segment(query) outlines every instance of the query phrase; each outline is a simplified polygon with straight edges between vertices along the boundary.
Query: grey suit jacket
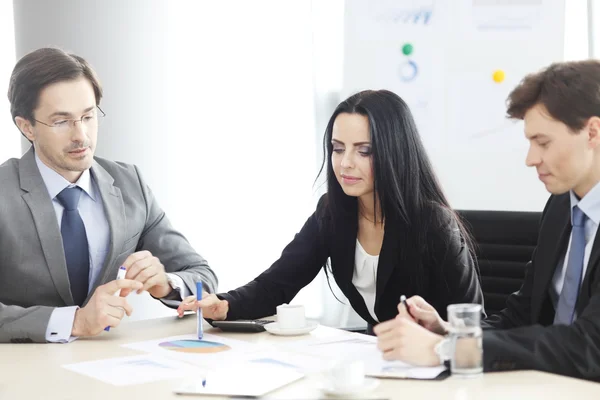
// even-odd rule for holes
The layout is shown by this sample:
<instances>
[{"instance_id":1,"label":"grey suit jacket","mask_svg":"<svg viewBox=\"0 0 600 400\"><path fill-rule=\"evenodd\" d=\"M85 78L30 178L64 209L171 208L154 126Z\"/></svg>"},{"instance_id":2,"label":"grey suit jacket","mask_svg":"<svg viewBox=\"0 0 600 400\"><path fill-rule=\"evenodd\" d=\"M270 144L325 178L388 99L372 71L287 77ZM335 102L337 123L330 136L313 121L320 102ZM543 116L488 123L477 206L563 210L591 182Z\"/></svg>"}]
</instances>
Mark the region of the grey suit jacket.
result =
<instances>
[{"instance_id":1,"label":"grey suit jacket","mask_svg":"<svg viewBox=\"0 0 600 400\"><path fill-rule=\"evenodd\" d=\"M54 308L74 305L69 282L61 235L53 206L44 182L36 165L34 152L31 148L21 159L10 159L0 166L0 342L44 342L47 325ZM110 161L96 157L90 171L99 188L110 228L109 250L102 270L91 288L87 302L98 286L115 279L118 268L131 253L142 250L147 250L160 259L167 272L175 273L181 277L191 292L195 294L195 281L202 281L206 291L214 293L217 287L217 278L206 262L180 233L173 229L164 212L159 206L135 166Z\"/></svg>"}]
</instances>

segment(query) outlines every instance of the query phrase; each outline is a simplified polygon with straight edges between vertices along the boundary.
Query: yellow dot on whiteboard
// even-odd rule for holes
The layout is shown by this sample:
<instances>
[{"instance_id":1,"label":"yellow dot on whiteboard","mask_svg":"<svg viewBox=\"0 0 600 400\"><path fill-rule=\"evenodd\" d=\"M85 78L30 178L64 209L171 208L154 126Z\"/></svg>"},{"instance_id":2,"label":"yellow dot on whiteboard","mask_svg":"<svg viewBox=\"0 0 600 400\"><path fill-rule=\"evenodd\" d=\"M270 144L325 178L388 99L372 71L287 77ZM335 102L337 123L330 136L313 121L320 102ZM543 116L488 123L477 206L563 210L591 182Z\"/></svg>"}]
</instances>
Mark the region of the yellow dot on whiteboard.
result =
<instances>
[{"instance_id":1,"label":"yellow dot on whiteboard","mask_svg":"<svg viewBox=\"0 0 600 400\"><path fill-rule=\"evenodd\" d=\"M500 70L496 70L493 74L493 79L496 83L500 83L504 81L505 77L505 75L504 71Z\"/></svg>"}]
</instances>

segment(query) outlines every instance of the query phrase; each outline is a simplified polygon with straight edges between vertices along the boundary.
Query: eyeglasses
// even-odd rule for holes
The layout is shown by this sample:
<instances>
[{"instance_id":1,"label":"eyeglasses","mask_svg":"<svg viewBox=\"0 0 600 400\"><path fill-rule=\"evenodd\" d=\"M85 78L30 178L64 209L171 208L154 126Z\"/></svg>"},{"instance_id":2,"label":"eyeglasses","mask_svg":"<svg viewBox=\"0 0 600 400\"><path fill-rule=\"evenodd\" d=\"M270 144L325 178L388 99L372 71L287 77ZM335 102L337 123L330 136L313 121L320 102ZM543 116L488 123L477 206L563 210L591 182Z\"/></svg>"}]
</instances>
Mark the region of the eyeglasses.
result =
<instances>
[{"instance_id":1,"label":"eyeglasses","mask_svg":"<svg viewBox=\"0 0 600 400\"><path fill-rule=\"evenodd\" d=\"M34 119L34 121L51 128L58 133L66 133L71 132L75 127L75 125L78 121L83 126L88 128L98 124L100 119L106 116L103 110L99 106L95 106L99 112L95 112L91 114L84 115L79 119L64 119L58 120L50 124Z\"/></svg>"}]
</instances>

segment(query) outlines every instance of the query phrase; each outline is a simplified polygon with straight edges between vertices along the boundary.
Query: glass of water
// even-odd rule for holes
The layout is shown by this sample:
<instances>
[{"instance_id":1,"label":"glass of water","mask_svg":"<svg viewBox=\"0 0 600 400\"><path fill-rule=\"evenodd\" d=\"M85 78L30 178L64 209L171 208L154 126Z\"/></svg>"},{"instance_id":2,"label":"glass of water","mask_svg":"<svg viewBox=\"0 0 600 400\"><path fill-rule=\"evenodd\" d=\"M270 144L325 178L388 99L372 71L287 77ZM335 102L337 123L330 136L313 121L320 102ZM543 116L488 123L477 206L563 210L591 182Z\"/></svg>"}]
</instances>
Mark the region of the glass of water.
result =
<instances>
[{"instance_id":1,"label":"glass of water","mask_svg":"<svg viewBox=\"0 0 600 400\"><path fill-rule=\"evenodd\" d=\"M454 304L447 307L448 315L448 321L450 325L450 335L452 342L452 347L450 361L452 375L462 377L473 377L480 376L483 372L482 330L480 323L482 308L481 304Z\"/></svg>"}]
</instances>

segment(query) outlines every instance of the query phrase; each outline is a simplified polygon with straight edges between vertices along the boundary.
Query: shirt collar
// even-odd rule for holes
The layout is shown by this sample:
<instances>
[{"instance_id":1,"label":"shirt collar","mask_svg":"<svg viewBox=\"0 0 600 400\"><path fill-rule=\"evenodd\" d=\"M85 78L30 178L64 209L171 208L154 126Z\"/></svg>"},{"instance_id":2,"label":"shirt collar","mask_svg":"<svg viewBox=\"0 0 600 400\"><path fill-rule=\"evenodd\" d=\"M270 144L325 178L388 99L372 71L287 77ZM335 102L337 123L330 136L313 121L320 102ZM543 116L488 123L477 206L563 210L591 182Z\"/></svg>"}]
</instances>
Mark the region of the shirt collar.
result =
<instances>
[{"instance_id":1,"label":"shirt collar","mask_svg":"<svg viewBox=\"0 0 600 400\"><path fill-rule=\"evenodd\" d=\"M88 168L86 169L76 183L72 184L55 171L43 163L36 153L34 153L37 166L44 182L46 186L51 199L53 199L63 190L68 187L79 186L92 200L97 201L91 180L91 175Z\"/></svg>"},{"instance_id":2,"label":"shirt collar","mask_svg":"<svg viewBox=\"0 0 600 400\"><path fill-rule=\"evenodd\" d=\"M600 183L597 183L583 198L579 199L577 197L571 189L570 196L571 212L574 206L578 206L585 215L597 225L600 225ZM572 218L572 211L571 213L571 220Z\"/></svg>"}]
</instances>

